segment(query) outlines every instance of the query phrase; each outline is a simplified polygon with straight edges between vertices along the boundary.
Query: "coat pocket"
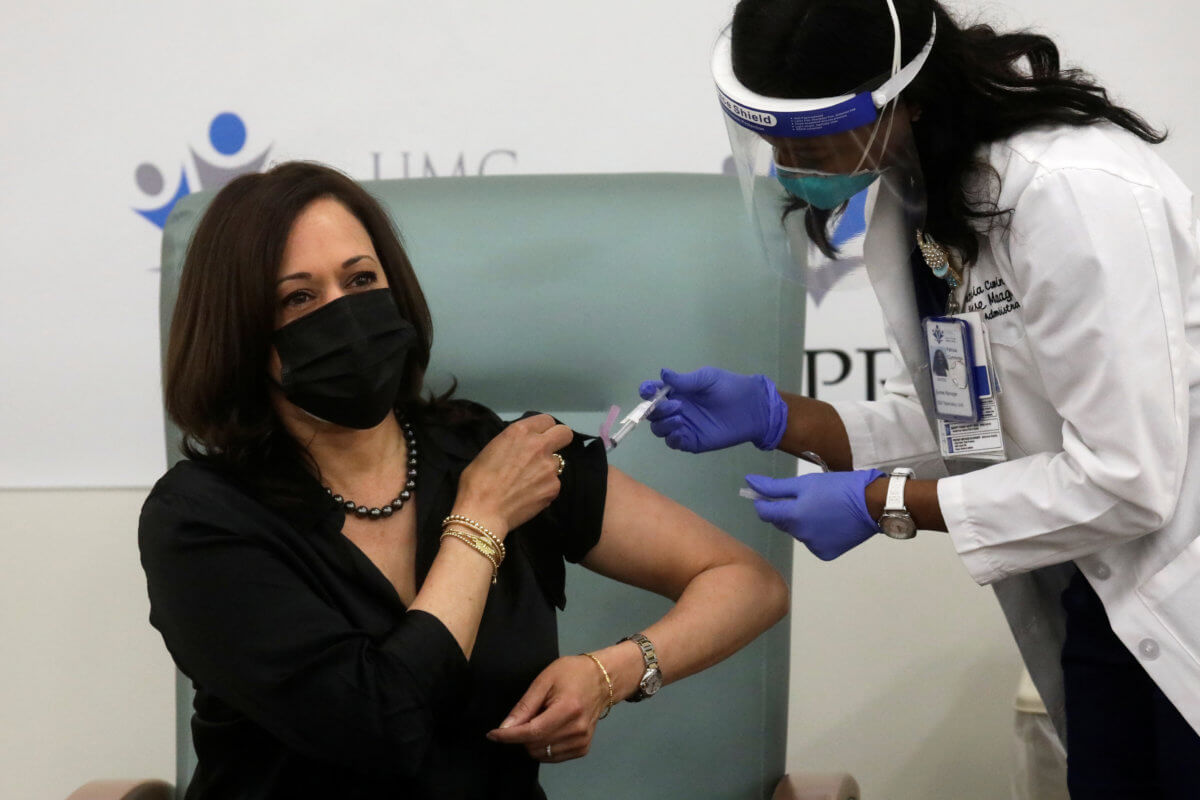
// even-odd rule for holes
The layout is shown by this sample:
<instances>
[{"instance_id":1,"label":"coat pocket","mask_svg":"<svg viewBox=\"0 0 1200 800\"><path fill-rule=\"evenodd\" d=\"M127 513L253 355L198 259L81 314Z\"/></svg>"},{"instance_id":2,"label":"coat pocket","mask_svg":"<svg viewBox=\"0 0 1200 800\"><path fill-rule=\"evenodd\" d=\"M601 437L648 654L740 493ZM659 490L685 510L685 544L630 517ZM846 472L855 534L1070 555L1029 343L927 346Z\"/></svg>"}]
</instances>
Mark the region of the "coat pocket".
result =
<instances>
[{"instance_id":1,"label":"coat pocket","mask_svg":"<svg viewBox=\"0 0 1200 800\"><path fill-rule=\"evenodd\" d=\"M1140 586L1136 593L1143 599L1150 610L1172 634L1193 659L1200 661L1200 538L1194 538L1184 550Z\"/></svg>"}]
</instances>

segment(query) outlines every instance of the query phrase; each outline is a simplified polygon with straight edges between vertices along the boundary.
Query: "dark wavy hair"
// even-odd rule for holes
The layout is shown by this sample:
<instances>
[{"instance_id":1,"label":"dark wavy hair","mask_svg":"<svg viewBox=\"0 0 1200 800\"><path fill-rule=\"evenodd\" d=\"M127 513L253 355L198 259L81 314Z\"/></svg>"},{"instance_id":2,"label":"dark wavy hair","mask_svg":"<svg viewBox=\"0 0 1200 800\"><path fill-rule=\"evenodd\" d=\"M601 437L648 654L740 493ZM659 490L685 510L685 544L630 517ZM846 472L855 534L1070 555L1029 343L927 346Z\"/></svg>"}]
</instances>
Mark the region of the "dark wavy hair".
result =
<instances>
[{"instance_id":1,"label":"dark wavy hair","mask_svg":"<svg viewBox=\"0 0 1200 800\"><path fill-rule=\"evenodd\" d=\"M1027 31L1000 33L984 23L963 27L936 0L894 0L900 21L902 60L907 64L928 41L934 16L938 32L926 65L900 97L922 112L912 129L929 196L926 230L942 243L957 249L968 264L978 257L978 223L1003 224L1009 210L998 209L999 174L979 158L979 147L1040 125L1088 125L1106 120L1153 144L1166 139L1137 114L1110 101L1107 92L1085 72L1060 66L1059 50L1050 38ZM828 97L879 87L890 73L895 31L885 0L740 0L734 12L731 30L734 72L740 82L759 94L783 98ZM831 214L797 201L784 212L807 209L806 226L811 238L830 256L834 253L827 230ZM972 193L972 186L988 185L992 188L984 197Z\"/></svg>"},{"instance_id":2,"label":"dark wavy hair","mask_svg":"<svg viewBox=\"0 0 1200 800\"><path fill-rule=\"evenodd\" d=\"M187 250L167 345L164 372L164 401L167 412L183 433L182 451L191 459L213 463L277 502L293 499L302 471L317 472L308 454L283 428L270 402L268 368L277 309L276 282L287 239L298 215L317 198L335 198L360 221L370 236L401 316L415 327L418 338L409 355L396 408L411 419L437 414L453 415L448 393L423 399L421 393L432 344L433 329L429 308L397 231L381 204L356 182L336 170L314 163L290 162L263 173L240 176L226 186L210 201Z\"/></svg>"}]
</instances>

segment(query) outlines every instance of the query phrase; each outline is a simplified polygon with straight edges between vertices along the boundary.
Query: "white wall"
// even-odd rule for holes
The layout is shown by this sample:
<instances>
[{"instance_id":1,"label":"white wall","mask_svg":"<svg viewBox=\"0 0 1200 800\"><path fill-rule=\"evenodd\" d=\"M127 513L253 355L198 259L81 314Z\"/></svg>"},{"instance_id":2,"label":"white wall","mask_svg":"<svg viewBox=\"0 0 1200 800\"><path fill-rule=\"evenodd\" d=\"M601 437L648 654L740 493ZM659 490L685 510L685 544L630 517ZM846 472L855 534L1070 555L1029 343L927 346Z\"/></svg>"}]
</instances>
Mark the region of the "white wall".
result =
<instances>
[{"instance_id":1,"label":"white wall","mask_svg":"<svg viewBox=\"0 0 1200 800\"><path fill-rule=\"evenodd\" d=\"M1013 698L1022 666L992 592L973 585L943 533L922 532L912 541L878 538L827 565L797 546L793 571L792 650L787 762L789 771L847 770L857 778L866 800L1008 799L1012 760Z\"/></svg>"},{"instance_id":2,"label":"white wall","mask_svg":"<svg viewBox=\"0 0 1200 800\"><path fill-rule=\"evenodd\" d=\"M174 668L157 633L147 624L149 608L134 535L145 490L95 490L91 491L0 491L0 630L3 634L0 662L0 796L8 800L51 800L63 798L85 781L103 777L157 777L174 781Z\"/></svg>"}]
</instances>

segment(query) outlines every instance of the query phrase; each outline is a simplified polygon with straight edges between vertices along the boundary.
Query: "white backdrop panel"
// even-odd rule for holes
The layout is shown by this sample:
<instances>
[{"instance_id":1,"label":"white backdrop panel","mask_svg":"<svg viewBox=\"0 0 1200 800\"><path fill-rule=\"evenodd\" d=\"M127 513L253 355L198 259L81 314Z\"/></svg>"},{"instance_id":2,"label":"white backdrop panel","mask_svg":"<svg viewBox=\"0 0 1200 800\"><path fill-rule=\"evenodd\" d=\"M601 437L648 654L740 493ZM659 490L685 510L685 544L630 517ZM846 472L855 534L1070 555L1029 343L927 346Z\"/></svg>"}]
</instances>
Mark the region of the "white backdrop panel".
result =
<instances>
[{"instance_id":1,"label":"white backdrop panel","mask_svg":"<svg viewBox=\"0 0 1200 800\"><path fill-rule=\"evenodd\" d=\"M74 0L31 4L2 0L0 102L5 121L0 137L0 267L6 288L0 304L0 486L146 486L159 475L164 465L159 398L157 299L158 228L133 210L161 208L174 195L182 170L193 190L202 184L198 160L234 172L264 155L268 161L307 157L333 164L360 178L519 172L719 171L728 148L707 73L710 44L734 4L731 0L568 4L531 0L513 4L388 2L150 3L97 4ZM1003 25L1037 25L1060 41L1066 62L1087 65L1124 101L1173 132L1164 152L1193 186L1200 185L1200 120L1193 104L1181 101L1200 75L1194 37L1196 14L1182 1L1136 13L1120 1L1006 2L955 6ZM860 286L823 300L809 319L812 346L841 349L855 356L844 382L821 390L860 396L865 389L866 348L883 346L870 289ZM245 125L246 141L220 152L209 138L209 124L219 114L232 113Z\"/></svg>"},{"instance_id":2,"label":"white backdrop panel","mask_svg":"<svg viewBox=\"0 0 1200 800\"><path fill-rule=\"evenodd\" d=\"M466 173L491 172L717 171L727 145L707 76L707 50L730 5L726 0L673 4L524 2L519 4L350 2L94 4L80 1L27 4L5 0L0 36L0 104L6 119L0 131L0 252L6 290L0 299L0 486L146 486L163 471L157 309L158 228L132 210L161 207L174 194L183 168L193 189L200 183L193 154L219 167L238 168L267 149L268 159L309 158L331 163L360 178L453 174L459 162ZM208 125L221 112L233 112L246 125L247 141L232 155L221 155L209 140ZM134 176L141 164L161 175L162 189L148 196Z\"/></svg>"}]
</instances>

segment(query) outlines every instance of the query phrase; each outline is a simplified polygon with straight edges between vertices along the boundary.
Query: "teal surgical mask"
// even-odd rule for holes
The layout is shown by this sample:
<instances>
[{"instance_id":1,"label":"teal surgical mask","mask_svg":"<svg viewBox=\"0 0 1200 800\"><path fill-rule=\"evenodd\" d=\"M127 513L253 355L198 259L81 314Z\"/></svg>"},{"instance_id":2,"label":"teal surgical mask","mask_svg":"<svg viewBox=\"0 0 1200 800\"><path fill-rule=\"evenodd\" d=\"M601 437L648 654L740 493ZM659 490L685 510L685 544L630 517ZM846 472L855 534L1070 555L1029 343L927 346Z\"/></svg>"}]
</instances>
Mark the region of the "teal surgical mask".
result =
<instances>
[{"instance_id":1,"label":"teal surgical mask","mask_svg":"<svg viewBox=\"0 0 1200 800\"><path fill-rule=\"evenodd\" d=\"M790 195L818 209L827 210L835 209L872 184L881 174L877 171L868 171L847 175L798 172L776 165L776 178Z\"/></svg>"}]
</instances>

